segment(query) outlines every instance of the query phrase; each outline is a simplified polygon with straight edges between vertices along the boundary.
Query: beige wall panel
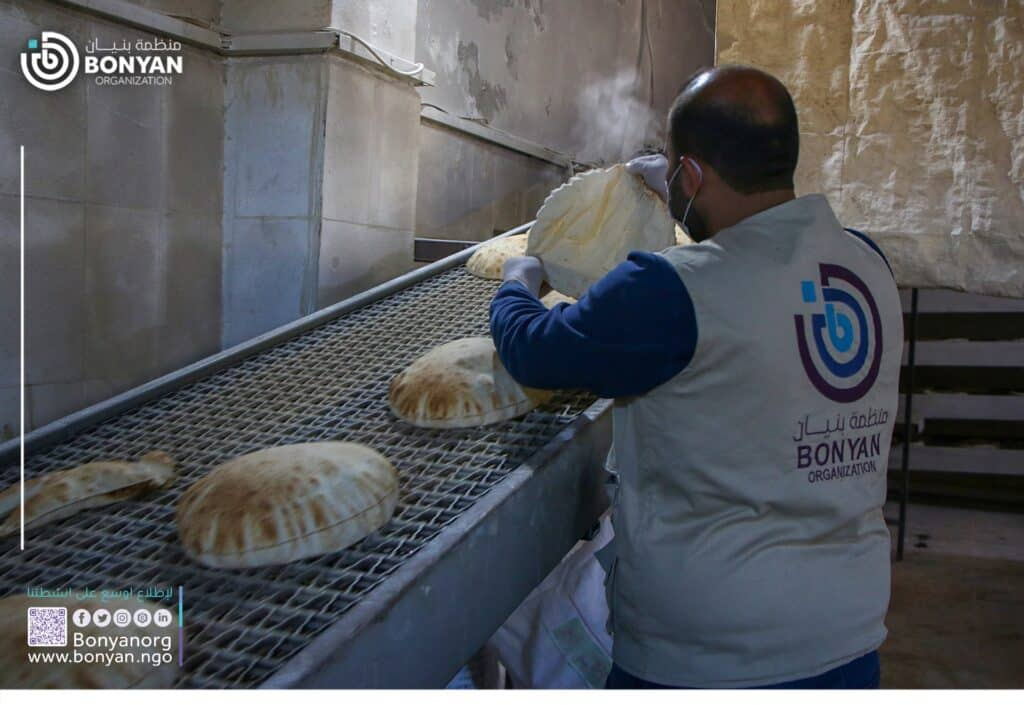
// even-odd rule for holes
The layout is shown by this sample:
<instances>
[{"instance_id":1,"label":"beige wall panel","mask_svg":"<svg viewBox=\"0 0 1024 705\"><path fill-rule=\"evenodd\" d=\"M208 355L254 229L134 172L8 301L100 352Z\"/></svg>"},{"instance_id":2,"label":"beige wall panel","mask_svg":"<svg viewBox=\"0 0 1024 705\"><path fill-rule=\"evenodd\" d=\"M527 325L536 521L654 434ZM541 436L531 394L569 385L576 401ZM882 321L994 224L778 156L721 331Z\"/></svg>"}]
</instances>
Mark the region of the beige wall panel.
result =
<instances>
[{"instance_id":1,"label":"beige wall panel","mask_svg":"<svg viewBox=\"0 0 1024 705\"><path fill-rule=\"evenodd\" d=\"M865 230L879 243L891 261L901 285L945 287L1005 296L1024 297L1024 92L1024 7L1016 2L990 2L914 0L720 0L718 7L717 62L754 64L777 74L793 92L801 122L801 161L796 179L799 192L825 192L844 224Z\"/></svg>"}]
</instances>

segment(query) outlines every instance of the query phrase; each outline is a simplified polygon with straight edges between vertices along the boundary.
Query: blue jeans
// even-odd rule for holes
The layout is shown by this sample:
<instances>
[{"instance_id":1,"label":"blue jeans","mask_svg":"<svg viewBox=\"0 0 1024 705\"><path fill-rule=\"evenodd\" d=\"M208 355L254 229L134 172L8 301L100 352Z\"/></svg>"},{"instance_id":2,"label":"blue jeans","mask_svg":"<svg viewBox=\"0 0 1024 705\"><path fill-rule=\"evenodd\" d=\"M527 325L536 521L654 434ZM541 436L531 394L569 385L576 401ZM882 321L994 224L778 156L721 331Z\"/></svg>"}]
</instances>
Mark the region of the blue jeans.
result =
<instances>
[{"instance_id":1,"label":"blue jeans","mask_svg":"<svg viewBox=\"0 0 1024 705\"><path fill-rule=\"evenodd\" d=\"M877 689L880 685L880 661L877 650L820 675L808 678L759 687L769 689ZM621 669L617 664L614 664L604 686L608 689L670 689L676 687L659 684L639 678Z\"/></svg>"}]
</instances>

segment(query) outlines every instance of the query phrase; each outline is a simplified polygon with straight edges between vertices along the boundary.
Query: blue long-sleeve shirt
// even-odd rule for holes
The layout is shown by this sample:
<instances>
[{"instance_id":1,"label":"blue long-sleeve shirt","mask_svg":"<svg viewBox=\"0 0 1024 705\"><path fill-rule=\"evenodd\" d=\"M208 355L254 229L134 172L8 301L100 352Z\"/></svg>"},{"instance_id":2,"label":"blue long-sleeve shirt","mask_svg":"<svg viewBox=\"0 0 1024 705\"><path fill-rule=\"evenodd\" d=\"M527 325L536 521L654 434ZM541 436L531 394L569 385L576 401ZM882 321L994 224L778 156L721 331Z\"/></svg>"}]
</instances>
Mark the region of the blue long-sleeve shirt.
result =
<instances>
[{"instance_id":1,"label":"blue long-sleeve shirt","mask_svg":"<svg viewBox=\"0 0 1024 705\"><path fill-rule=\"evenodd\" d=\"M549 310L519 282L507 282L499 288L490 306L491 331L499 356L512 377L525 386L543 389L584 389L606 398L630 396L645 393L681 372L693 357L698 335L694 306L685 286L673 267L660 255L636 251L599 281L575 304L561 303Z\"/></svg>"}]
</instances>

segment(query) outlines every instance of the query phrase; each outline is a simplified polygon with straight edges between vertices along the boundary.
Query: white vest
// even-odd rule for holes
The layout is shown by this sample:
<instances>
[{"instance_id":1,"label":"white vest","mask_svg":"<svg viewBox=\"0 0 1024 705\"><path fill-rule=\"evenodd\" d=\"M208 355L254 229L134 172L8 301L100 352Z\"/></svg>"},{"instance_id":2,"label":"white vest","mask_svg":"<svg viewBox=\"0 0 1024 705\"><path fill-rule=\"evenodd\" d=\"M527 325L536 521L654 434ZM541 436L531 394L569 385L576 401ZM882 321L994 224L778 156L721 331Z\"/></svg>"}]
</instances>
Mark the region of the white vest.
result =
<instances>
[{"instance_id":1,"label":"white vest","mask_svg":"<svg viewBox=\"0 0 1024 705\"><path fill-rule=\"evenodd\" d=\"M699 332L694 357L683 372L643 396L617 399L614 411L614 455L621 482L614 512L616 559L608 584L615 663L638 677L665 684L706 687L742 687L782 682L820 674L877 648L884 639L890 583L890 537L881 511L886 497L886 467L898 400L898 378L903 338L901 311L896 286L884 260L860 239L843 230L823 195L807 195L757 214L699 244L661 252L679 273L693 300Z\"/></svg>"}]
</instances>

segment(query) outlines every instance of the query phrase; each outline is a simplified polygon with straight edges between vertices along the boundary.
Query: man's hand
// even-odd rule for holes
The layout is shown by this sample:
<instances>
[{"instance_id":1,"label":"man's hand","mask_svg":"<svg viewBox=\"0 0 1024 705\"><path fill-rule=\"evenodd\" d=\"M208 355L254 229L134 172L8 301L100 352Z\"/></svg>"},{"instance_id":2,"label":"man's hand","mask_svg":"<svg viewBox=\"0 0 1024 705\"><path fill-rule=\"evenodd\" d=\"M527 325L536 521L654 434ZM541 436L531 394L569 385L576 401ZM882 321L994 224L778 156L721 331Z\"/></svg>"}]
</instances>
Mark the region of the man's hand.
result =
<instances>
[{"instance_id":1,"label":"man's hand","mask_svg":"<svg viewBox=\"0 0 1024 705\"><path fill-rule=\"evenodd\" d=\"M668 168L668 162L666 156L659 154L653 154L636 158L625 164L626 172L643 178L648 187L655 191L664 201L668 201L667 185L666 181Z\"/></svg>"},{"instance_id":2,"label":"man's hand","mask_svg":"<svg viewBox=\"0 0 1024 705\"><path fill-rule=\"evenodd\" d=\"M503 265L503 281L517 281L523 284L535 298L539 295L540 288L545 278L545 271L541 260L532 256L519 256L509 258Z\"/></svg>"}]
</instances>

